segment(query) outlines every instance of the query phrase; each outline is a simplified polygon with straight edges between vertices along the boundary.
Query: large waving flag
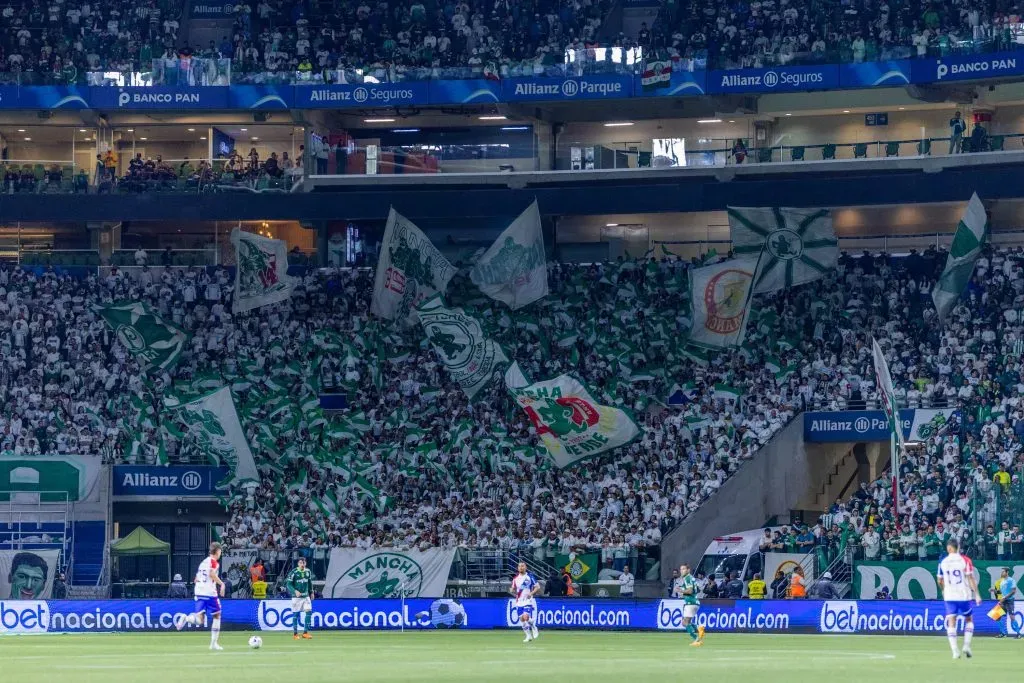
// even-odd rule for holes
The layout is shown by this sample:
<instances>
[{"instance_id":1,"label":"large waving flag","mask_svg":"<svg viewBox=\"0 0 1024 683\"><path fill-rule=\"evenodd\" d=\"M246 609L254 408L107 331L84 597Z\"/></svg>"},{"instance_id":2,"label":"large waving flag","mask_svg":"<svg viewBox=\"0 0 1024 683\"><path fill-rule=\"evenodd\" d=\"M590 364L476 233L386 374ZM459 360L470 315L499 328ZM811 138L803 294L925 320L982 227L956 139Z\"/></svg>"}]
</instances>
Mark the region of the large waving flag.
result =
<instances>
[{"instance_id":1,"label":"large waving flag","mask_svg":"<svg viewBox=\"0 0 1024 683\"><path fill-rule=\"evenodd\" d=\"M232 312L239 313L287 300L291 295L295 287L295 279L287 275L287 243L283 240L272 239L237 229L232 230L230 239L236 250L236 265Z\"/></svg>"},{"instance_id":2,"label":"large waving flag","mask_svg":"<svg viewBox=\"0 0 1024 683\"><path fill-rule=\"evenodd\" d=\"M702 267L691 269L689 273L690 295L693 316L690 333L690 342L699 346L720 348L741 346L744 340L747 320L750 314L754 276L757 269L757 261L734 259Z\"/></svg>"},{"instance_id":3,"label":"large waving flag","mask_svg":"<svg viewBox=\"0 0 1024 683\"><path fill-rule=\"evenodd\" d=\"M174 324L164 320L154 312L144 302L127 302L123 301L95 309L111 328L119 341L136 359L143 367L165 370L173 366L184 350L189 338L189 334Z\"/></svg>"},{"instance_id":4,"label":"large waving flag","mask_svg":"<svg viewBox=\"0 0 1024 683\"><path fill-rule=\"evenodd\" d=\"M959 223L949 252L944 270L932 290L932 297L940 322L944 322L970 281L976 261L980 255L982 246L988 234L988 222L984 206L976 193L971 198L962 219Z\"/></svg>"},{"instance_id":5,"label":"large waving flag","mask_svg":"<svg viewBox=\"0 0 1024 683\"><path fill-rule=\"evenodd\" d=\"M417 310L421 324L438 357L449 373L471 399L491 380L495 372L509 361L499 345L486 337L478 321L460 308L446 308L440 295L436 295L419 306Z\"/></svg>"},{"instance_id":6,"label":"large waving flag","mask_svg":"<svg viewBox=\"0 0 1024 683\"><path fill-rule=\"evenodd\" d=\"M562 469L576 462L628 444L640 434L639 428L625 411L596 403L582 383L568 375L561 375L555 379L513 388L525 379L514 364L506 375L506 382L517 403L524 409L556 465Z\"/></svg>"},{"instance_id":7,"label":"large waving flag","mask_svg":"<svg viewBox=\"0 0 1024 683\"><path fill-rule=\"evenodd\" d=\"M830 211L819 209L766 208L744 208L728 207L728 214L734 255L739 258L760 256L760 264L754 286L755 293L767 293L818 279L837 266L839 249Z\"/></svg>"},{"instance_id":8,"label":"large waving flag","mask_svg":"<svg viewBox=\"0 0 1024 683\"><path fill-rule=\"evenodd\" d=\"M899 475L900 459L904 446L904 439L902 427L899 421L899 415L896 403L892 380L885 357L877 341L873 337L872 342L872 354L878 392L889 422L893 449L891 456L892 482L892 492L894 507L898 515L900 498Z\"/></svg>"},{"instance_id":9,"label":"large waving flag","mask_svg":"<svg viewBox=\"0 0 1024 683\"><path fill-rule=\"evenodd\" d=\"M397 319L406 324L416 324L416 306L438 293L445 291L456 270L415 224L399 214L392 208L389 214L376 270L371 312L378 317L390 320Z\"/></svg>"},{"instance_id":10,"label":"large waving flag","mask_svg":"<svg viewBox=\"0 0 1024 683\"><path fill-rule=\"evenodd\" d=\"M470 278L484 294L507 305L514 310L530 304L548 294L547 268L542 228L537 202L535 200L521 215L506 228L492 245L480 258L470 273Z\"/></svg>"},{"instance_id":11,"label":"large waving flag","mask_svg":"<svg viewBox=\"0 0 1024 683\"><path fill-rule=\"evenodd\" d=\"M199 447L215 465L227 464L229 468L229 477L219 485L259 481L259 474L255 465L252 453L239 420L229 387L222 388L201 398L181 405L173 409L172 418L183 425Z\"/></svg>"}]
</instances>

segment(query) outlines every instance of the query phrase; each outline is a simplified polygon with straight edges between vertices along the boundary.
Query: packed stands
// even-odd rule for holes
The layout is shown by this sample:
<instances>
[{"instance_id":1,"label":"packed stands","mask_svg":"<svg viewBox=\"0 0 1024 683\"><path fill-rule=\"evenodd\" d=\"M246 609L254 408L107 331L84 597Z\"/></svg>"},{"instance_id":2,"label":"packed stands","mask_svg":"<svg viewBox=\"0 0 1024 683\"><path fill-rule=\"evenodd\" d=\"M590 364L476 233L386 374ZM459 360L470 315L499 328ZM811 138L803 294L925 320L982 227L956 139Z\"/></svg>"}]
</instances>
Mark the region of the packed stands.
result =
<instances>
[{"instance_id":1,"label":"packed stands","mask_svg":"<svg viewBox=\"0 0 1024 683\"><path fill-rule=\"evenodd\" d=\"M912 520L956 524L961 493L975 481L992 481L987 467L1018 465L1019 393L1020 302L1024 289L1020 250L988 252L951 324L939 334L927 293L944 255L932 250L905 258L843 255L838 271L811 285L759 298L747 342L739 352L707 356L681 342L686 311L661 305L684 295L688 263L672 258L583 266L550 263L551 296L515 314L489 301L460 276L450 286L451 303L473 312L530 377L572 372L586 381L598 399L633 411L643 436L623 449L565 471L551 469L526 419L496 381L472 403L447 378L417 329L402 331L367 314L373 273L363 270L309 270L290 302L231 317L231 278L225 268L111 268L85 279L19 268L0 269L0 312L10 323L0 337L0 394L9 408L0 419L0 448L18 453L103 453L112 461L133 463L184 462L196 456L189 443L157 425L161 399L182 400L230 383L263 479L258 488L233 493L225 538L232 546L288 549L328 545L454 545L533 551L538 558L568 549L599 548L609 563L622 553L641 553L698 506L801 408L855 409L874 399L869 337L889 339L892 374L907 404L964 406L966 443L961 456L953 426L932 438L922 455L903 464ZM161 315L193 332L191 347L174 371L150 381L92 310L92 305L123 299L148 301ZM878 506L882 521L893 521L885 481L867 487L849 503L837 503L821 526L821 537L849 509L857 529L867 502ZM350 407L340 414L323 414L311 398L331 392L345 392Z\"/></svg>"}]
</instances>

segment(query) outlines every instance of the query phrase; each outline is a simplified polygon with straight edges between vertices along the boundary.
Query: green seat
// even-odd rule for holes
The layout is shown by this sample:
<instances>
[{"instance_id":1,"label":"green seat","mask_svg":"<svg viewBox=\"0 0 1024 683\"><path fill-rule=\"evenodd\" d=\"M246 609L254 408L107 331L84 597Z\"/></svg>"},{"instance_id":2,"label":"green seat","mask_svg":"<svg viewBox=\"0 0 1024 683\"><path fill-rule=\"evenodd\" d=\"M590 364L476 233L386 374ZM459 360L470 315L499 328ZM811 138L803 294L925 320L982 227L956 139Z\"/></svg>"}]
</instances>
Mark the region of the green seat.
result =
<instances>
[{"instance_id":1,"label":"green seat","mask_svg":"<svg viewBox=\"0 0 1024 683\"><path fill-rule=\"evenodd\" d=\"M899 153L900 143L895 141L891 141L886 143L885 151L886 157L898 157Z\"/></svg>"},{"instance_id":2,"label":"green seat","mask_svg":"<svg viewBox=\"0 0 1024 683\"><path fill-rule=\"evenodd\" d=\"M990 137L990 151L1004 151L1005 140L1004 136L1000 135L995 135Z\"/></svg>"},{"instance_id":3,"label":"green seat","mask_svg":"<svg viewBox=\"0 0 1024 683\"><path fill-rule=\"evenodd\" d=\"M866 158L867 154L867 143L856 143L854 146L854 154L855 158Z\"/></svg>"},{"instance_id":4,"label":"green seat","mask_svg":"<svg viewBox=\"0 0 1024 683\"><path fill-rule=\"evenodd\" d=\"M917 151L919 155L930 155L931 151L931 140L926 138L918 141L917 146Z\"/></svg>"},{"instance_id":5,"label":"green seat","mask_svg":"<svg viewBox=\"0 0 1024 683\"><path fill-rule=\"evenodd\" d=\"M39 162L32 167L32 171L34 176L37 181L44 181L46 177L46 171L44 165Z\"/></svg>"},{"instance_id":6,"label":"green seat","mask_svg":"<svg viewBox=\"0 0 1024 683\"><path fill-rule=\"evenodd\" d=\"M805 148L802 146L796 146L791 148L791 161L803 161L805 157Z\"/></svg>"},{"instance_id":7,"label":"green seat","mask_svg":"<svg viewBox=\"0 0 1024 683\"><path fill-rule=\"evenodd\" d=\"M772 148L768 147L764 148L757 148L757 161L760 163L770 163L772 160Z\"/></svg>"},{"instance_id":8,"label":"green seat","mask_svg":"<svg viewBox=\"0 0 1024 683\"><path fill-rule=\"evenodd\" d=\"M822 156L823 160L834 160L836 156L836 145L832 143L828 143L823 146L822 151Z\"/></svg>"}]
</instances>

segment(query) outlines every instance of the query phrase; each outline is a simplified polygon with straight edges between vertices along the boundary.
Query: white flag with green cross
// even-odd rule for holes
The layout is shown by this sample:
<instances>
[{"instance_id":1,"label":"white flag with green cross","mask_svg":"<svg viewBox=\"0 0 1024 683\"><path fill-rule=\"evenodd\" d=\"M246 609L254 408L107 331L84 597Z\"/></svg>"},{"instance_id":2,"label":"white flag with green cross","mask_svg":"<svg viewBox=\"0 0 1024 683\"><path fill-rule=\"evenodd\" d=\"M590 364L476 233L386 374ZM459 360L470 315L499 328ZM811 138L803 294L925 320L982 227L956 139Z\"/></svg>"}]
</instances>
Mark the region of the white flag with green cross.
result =
<instances>
[{"instance_id":1,"label":"white flag with green cross","mask_svg":"<svg viewBox=\"0 0 1024 683\"><path fill-rule=\"evenodd\" d=\"M729 207L727 211L734 254L736 258L761 258L754 286L755 293L767 293L813 281L822 277L837 266L839 248L830 211L822 209L765 208L747 208Z\"/></svg>"},{"instance_id":2,"label":"white flag with green cross","mask_svg":"<svg viewBox=\"0 0 1024 683\"><path fill-rule=\"evenodd\" d=\"M166 321L159 316L145 303L122 301L96 309L105 322L110 326L118 340L135 358L143 367L164 370L173 366L184 350L189 339L189 334L174 324Z\"/></svg>"}]
</instances>

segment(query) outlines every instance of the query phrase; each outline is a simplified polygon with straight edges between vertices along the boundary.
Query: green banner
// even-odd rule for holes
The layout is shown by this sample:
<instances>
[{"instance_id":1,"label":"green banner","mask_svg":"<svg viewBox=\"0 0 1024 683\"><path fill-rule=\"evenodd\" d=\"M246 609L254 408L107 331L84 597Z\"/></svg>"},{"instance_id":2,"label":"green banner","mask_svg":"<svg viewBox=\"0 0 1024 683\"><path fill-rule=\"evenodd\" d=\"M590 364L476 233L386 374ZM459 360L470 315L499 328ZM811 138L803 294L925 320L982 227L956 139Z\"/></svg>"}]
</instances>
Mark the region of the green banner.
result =
<instances>
[{"instance_id":1,"label":"green banner","mask_svg":"<svg viewBox=\"0 0 1024 683\"><path fill-rule=\"evenodd\" d=\"M933 600L942 598L936 577L939 561L907 562L886 562L864 561L855 563L853 581L853 598L858 599L874 599L876 595L883 587L887 587L895 599ZM975 561L974 566L980 594L983 599L991 599L990 589L998 578L1003 567L1010 567L1012 577L1017 583L1024 579L1024 561Z\"/></svg>"},{"instance_id":2,"label":"green banner","mask_svg":"<svg viewBox=\"0 0 1024 683\"><path fill-rule=\"evenodd\" d=\"M555 556L555 565L560 571L567 570L574 582L587 583L597 582L600 559L598 553L569 554L560 554Z\"/></svg>"}]
</instances>

